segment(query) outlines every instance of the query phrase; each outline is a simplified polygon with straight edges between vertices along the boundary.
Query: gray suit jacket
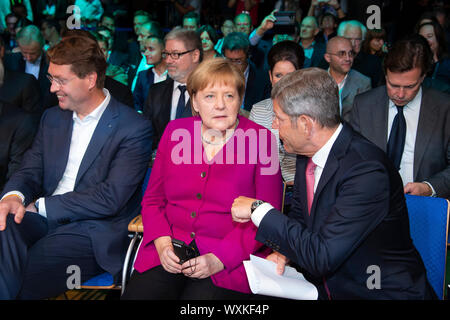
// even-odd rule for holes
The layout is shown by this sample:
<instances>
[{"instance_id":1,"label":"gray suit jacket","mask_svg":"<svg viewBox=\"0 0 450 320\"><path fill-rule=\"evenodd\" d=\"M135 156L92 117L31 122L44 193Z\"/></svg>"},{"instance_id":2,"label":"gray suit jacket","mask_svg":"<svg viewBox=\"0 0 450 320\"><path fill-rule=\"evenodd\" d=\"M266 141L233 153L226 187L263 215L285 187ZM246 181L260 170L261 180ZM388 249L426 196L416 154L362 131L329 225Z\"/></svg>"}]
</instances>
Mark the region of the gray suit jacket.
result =
<instances>
[{"instance_id":1,"label":"gray suit jacket","mask_svg":"<svg viewBox=\"0 0 450 320\"><path fill-rule=\"evenodd\" d=\"M342 102L342 117L347 123L350 119L350 115L353 104L354 99L356 95L367 91L372 88L371 83L371 79L365 76L359 72L355 70L351 69L348 74L345 84L342 90L341 96Z\"/></svg>"},{"instance_id":2,"label":"gray suit jacket","mask_svg":"<svg viewBox=\"0 0 450 320\"><path fill-rule=\"evenodd\" d=\"M415 144L413 172L414 182L428 181L436 191L438 197L450 198L450 95L435 90L422 87L422 99L420 109L419 120ZM350 119L350 123L353 128L385 151L387 146L388 118L389 99L384 85L355 97Z\"/></svg>"}]
</instances>

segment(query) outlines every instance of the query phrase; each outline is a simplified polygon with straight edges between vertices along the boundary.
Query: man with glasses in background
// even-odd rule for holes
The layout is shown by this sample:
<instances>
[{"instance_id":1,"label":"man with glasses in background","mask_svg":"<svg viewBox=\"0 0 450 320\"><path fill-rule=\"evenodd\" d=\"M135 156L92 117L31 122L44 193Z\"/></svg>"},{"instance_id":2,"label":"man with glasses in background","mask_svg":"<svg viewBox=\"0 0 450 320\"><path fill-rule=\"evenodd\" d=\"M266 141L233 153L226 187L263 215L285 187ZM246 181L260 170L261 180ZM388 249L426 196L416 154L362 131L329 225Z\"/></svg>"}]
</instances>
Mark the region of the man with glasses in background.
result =
<instances>
[{"instance_id":1,"label":"man with glasses in background","mask_svg":"<svg viewBox=\"0 0 450 320\"><path fill-rule=\"evenodd\" d=\"M224 57L238 66L243 73L245 78L246 88L243 101L241 107L249 112L254 104L269 97L270 95L270 83L268 78L268 74L263 73L261 70L257 69L253 62L249 58L249 53L250 43L247 36L241 32L232 32L225 37L222 48Z\"/></svg>"},{"instance_id":2,"label":"man with glasses in background","mask_svg":"<svg viewBox=\"0 0 450 320\"><path fill-rule=\"evenodd\" d=\"M328 71L337 84L339 90L340 110L341 116L345 121L349 121L350 117L350 112L353 105L353 101L356 95L371 89L371 80L357 71L353 70L352 66L355 54L352 48L351 42L345 38L337 36L330 39L327 44L327 50L324 56L325 60L329 63L329 67Z\"/></svg>"},{"instance_id":3,"label":"man with glasses in background","mask_svg":"<svg viewBox=\"0 0 450 320\"><path fill-rule=\"evenodd\" d=\"M352 68L357 71L370 78L371 82L373 88L380 86L384 83L383 74L382 61L378 56L365 53L361 51L361 45L367 31L366 27L360 22L356 20L349 20L340 22L336 35L346 38L351 41L352 47L356 55L355 56Z\"/></svg>"},{"instance_id":4,"label":"man with glasses in background","mask_svg":"<svg viewBox=\"0 0 450 320\"><path fill-rule=\"evenodd\" d=\"M192 116L190 101L186 86L187 78L202 60L203 53L202 48L202 44L199 35L194 31L176 27L165 36L164 41L164 50L161 57L165 60L169 77L164 81L154 84L149 91L143 109L143 115L152 122L154 132L153 143L153 150L156 150L162 135L169 121L180 118L188 117Z\"/></svg>"}]
</instances>

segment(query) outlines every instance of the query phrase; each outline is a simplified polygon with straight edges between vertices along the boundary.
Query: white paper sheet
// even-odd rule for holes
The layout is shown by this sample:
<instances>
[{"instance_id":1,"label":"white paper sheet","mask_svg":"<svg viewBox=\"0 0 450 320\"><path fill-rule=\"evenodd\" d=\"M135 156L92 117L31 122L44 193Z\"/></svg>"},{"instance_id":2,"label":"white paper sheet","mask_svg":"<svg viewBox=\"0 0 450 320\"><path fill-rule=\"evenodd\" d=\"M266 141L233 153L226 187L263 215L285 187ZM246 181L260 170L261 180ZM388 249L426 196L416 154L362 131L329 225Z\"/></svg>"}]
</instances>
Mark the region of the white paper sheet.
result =
<instances>
[{"instance_id":1,"label":"white paper sheet","mask_svg":"<svg viewBox=\"0 0 450 320\"><path fill-rule=\"evenodd\" d=\"M276 274L276 263L250 254L250 260L244 261L244 265L249 282L250 288L254 294L258 294L278 297L299 300L317 300L318 296L318 292L316 287L305 279L303 275L295 270L293 267L286 266L283 275Z\"/></svg>"}]
</instances>

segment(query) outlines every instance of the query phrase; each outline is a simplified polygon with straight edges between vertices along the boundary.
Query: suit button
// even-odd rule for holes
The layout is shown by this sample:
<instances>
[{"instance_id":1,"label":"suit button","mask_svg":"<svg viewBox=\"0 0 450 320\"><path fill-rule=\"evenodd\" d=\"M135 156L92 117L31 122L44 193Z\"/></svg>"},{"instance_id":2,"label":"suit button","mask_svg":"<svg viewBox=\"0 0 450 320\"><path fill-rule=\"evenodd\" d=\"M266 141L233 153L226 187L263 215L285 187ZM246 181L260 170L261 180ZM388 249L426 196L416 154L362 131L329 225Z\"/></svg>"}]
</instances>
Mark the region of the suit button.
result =
<instances>
[{"instance_id":1,"label":"suit button","mask_svg":"<svg viewBox=\"0 0 450 320\"><path fill-rule=\"evenodd\" d=\"M191 212L191 217L194 218L196 217L196 212Z\"/></svg>"},{"instance_id":2,"label":"suit button","mask_svg":"<svg viewBox=\"0 0 450 320\"><path fill-rule=\"evenodd\" d=\"M191 238L195 238L195 232L191 232L190 236Z\"/></svg>"},{"instance_id":3,"label":"suit button","mask_svg":"<svg viewBox=\"0 0 450 320\"><path fill-rule=\"evenodd\" d=\"M202 197L201 193L197 193L196 197L198 197L196 198L200 200Z\"/></svg>"},{"instance_id":4,"label":"suit button","mask_svg":"<svg viewBox=\"0 0 450 320\"><path fill-rule=\"evenodd\" d=\"M201 172L201 178L205 178L206 176L206 172Z\"/></svg>"}]
</instances>

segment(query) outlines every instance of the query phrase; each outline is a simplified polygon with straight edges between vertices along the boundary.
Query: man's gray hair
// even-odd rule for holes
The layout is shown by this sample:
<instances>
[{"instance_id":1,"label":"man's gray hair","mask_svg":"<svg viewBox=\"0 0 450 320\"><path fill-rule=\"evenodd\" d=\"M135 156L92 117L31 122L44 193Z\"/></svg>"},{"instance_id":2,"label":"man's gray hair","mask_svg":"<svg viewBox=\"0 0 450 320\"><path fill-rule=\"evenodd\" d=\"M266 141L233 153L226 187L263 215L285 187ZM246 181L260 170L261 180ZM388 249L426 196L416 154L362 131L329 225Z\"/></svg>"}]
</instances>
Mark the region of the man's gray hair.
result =
<instances>
[{"instance_id":1,"label":"man's gray hair","mask_svg":"<svg viewBox=\"0 0 450 320\"><path fill-rule=\"evenodd\" d=\"M182 42L187 50L198 49L200 53L200 57L199 62L201 62L203 57L203 52L202 43L199 35L194 31L185 29L181 27L176 27L170 31L164 38L164 44L169 40L178 40Z\"/></svg>"},{"instance_id":2,"label":"man's gray hair","mask_svg":"<svg viewBox=\"0 0 450 320\"><path fill-rule=\"evenodd\" d=\"M42 49L43 45L44 47L45 41L42 34L40 30L37 26L33 25L28 25L28 26L21 28L19 32L16 37L17 41L17 43L24 45L29 45L33 42L37 42L41 47Z\"/></svg>"},{"instance_id":3,"label":"man's gray hair","mask_svg":"<svg viewBox=\"0 0 450 320\"><path fill-rule=\"evenodd\" d=\"M340 122L340 114L338 88L332 77L324 70L317 68L307 68L298 70L285 76L279 81L275 85L272 90L271 98L276 99L283 112L289 116L294 126L298 117L302 115L308 116L319 123L322 127L335 128Z\"/></svg>"},{"instance_id":4,"label":"man's gray hair","mask_svg":"<svg viewBox=\"0 0 450 320\"><path fill-rule=\"evenodd\" d=\"M337 35L343 37L347 28L352 27L357 28L355 27L360 28L362 35L362 41L363 39L364 41L367 30L367 29L362 23L356 20L349 20L345 21L342 21L339 25L338 29L337 30Z\"/></svg>"}]
</instances>

